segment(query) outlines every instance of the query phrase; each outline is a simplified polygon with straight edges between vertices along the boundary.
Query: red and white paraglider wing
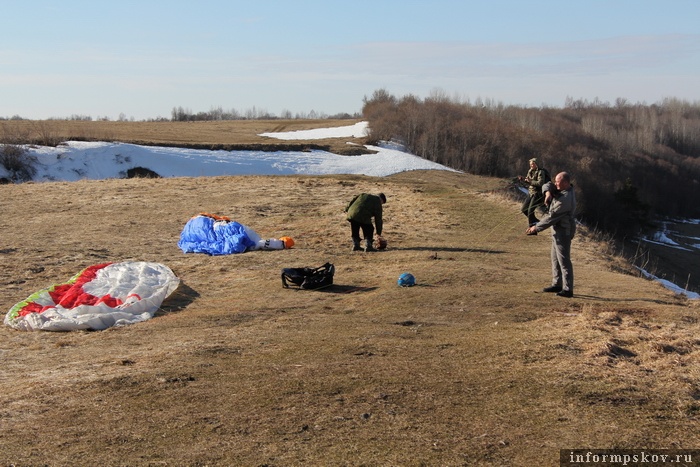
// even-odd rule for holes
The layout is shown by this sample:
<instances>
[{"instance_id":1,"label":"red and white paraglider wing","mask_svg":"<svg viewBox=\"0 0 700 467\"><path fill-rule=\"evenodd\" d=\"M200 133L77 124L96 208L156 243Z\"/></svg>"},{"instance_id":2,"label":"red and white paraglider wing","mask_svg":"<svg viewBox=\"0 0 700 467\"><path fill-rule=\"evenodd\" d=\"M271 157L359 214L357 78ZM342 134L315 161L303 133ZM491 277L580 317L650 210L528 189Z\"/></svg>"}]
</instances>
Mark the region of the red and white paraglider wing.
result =
<instances>
[{"instance_id":1,"label":"red and white paraglider wing","mask_svg":"<svg viewBox=\"0 0 700 467\"><path fill-rule=\"evenodd\" d=\"M35 293L23 301L18 303L6 314L4 322L15 329L29 331L41 330L52 331L67 331L84 329L101 330L116 326L136 323L152 318L162 303L178 286L180 281L168 267L159 263L147 262L122 262L101 264L88 267L63 284L55 285Z\"/></svg>"}]
</instances>

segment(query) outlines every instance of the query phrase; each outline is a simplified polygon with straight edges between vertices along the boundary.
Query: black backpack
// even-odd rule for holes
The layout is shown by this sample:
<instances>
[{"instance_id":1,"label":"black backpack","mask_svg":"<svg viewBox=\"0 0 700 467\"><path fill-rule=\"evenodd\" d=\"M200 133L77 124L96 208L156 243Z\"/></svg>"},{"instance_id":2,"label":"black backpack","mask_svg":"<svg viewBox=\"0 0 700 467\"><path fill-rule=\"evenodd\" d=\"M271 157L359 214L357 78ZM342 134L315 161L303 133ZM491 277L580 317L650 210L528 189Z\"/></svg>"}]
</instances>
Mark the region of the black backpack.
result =
<instances>
[{"instance_id":1,"label":"black backpack","mask_svg":"<svg viewBox=\"0 0 700 467\"><path fill-rule=\"evenodd\" d=\"M317 289L329 286L333 284L333 278L335 269L332 263L327 263L317 268L286 268L282 269L281 278L283 287L288 288L291 286L295 286L299 288L308 290Z\"/></svg>"}]
</instances>

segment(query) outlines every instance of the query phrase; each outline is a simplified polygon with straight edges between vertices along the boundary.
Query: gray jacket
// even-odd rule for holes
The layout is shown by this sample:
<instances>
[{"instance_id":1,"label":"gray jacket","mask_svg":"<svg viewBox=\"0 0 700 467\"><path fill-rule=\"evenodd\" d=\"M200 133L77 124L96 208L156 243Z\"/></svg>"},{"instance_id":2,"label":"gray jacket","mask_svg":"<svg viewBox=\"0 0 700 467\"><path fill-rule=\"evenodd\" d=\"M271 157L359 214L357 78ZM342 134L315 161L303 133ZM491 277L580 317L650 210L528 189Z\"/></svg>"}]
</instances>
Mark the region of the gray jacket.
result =
<instances>
[{"instance_id":1,"label":"gray jacket","mask_svg":"<svg viewBox=\"0 0 700 467\"><path fill-rule=\"evenodd\" d=\"M568 190L557 191L552 181L543 185L542 192L551 191L553 196L548 213L535 225L537 233L551 227L554 235L562 235L573 239L576 229L576 222L575 218L576 204L574 189L573 184Z\"/></svg>"}]
</instances>

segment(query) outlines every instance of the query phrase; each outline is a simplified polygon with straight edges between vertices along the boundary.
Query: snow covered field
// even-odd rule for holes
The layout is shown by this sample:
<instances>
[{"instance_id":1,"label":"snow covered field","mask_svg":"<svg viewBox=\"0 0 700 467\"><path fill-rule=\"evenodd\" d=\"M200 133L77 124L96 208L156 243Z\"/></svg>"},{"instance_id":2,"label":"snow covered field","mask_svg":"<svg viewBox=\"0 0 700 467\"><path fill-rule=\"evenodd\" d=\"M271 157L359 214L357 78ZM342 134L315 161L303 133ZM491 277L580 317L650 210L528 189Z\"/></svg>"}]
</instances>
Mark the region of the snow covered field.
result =
<instances>
[{"instance_id":1,"label":"snow covered field","mask_svg":"<svg viewBox=\"0 0 700 467\"><path fill-rule=\"evenodd\" d=\"M662 223L661 229L650 236L640 239L644 242L660 245L684 251L695 251L700 250L700 237L687 235L680 232L675 227L686 225L687 226L700 226L700 219L672 219Z\"/></svg>"},{"instance_id":2,"label":"snow covered field","mask_svg":"<svg viewBox=\"0 0 700 467\"><path fill-rule=\"evenodd\" d=\"M86 179L124 178L128 169L136 167L143 167L151 170L163 177L239 175L295 175L358 174L372 176L386 176L404 171L424 169L439 170L453 170L405 152L393 145L367 146L378 153L355 156L342 156L319 150L307 152L295 151L279 151L275 152L253 151L204 150L146 146L120 143L70 141L58 147L30 147L28 153L39 161L34 181L74 181ZM279 133L267 133L260 135L285 140L364 136L367 126L366 121L353 125L342 127ZM0 167L0 177L7 177L5 169Z\"/></svg>"},{"instance_id":3,"label":"snow covered field","mask_svg":"<svg viewBox=\"0 0 700 467\"><path fill-rule=\"evenodd\" d=\"M647 244L656 248L676 250L688 258L697 258L700 253L700 219L668 219L660 223L660 229L652 234L638 239L643 244ZM657 277L645 270L641 270L642 274L646 277L660 282L667 288L678 293L684 294L693 299L700 299L700 294L684 290L684 288L664 279Z\"/></svg>"}]
</instances>

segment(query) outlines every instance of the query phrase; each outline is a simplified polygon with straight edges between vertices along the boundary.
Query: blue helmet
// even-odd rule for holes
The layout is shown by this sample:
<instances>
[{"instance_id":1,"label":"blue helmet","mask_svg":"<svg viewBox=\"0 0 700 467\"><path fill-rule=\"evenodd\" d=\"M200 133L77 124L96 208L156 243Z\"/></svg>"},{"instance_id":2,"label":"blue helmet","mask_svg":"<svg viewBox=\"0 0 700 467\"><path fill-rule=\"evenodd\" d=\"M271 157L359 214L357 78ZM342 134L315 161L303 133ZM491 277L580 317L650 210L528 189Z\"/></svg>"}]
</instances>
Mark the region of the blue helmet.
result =
<instances>
[{"instance_id":1,"label":"blue helmet","mask_svg":"<svg viewBox=\"0 0 700 467\"><path fill-rule=\"evenodd\" d=\"M416 283L415 277L411 274L406 272L401 274L398 279L398 285L402 287L410 287L415 285Z\"/></svg>"}]
</instances>

